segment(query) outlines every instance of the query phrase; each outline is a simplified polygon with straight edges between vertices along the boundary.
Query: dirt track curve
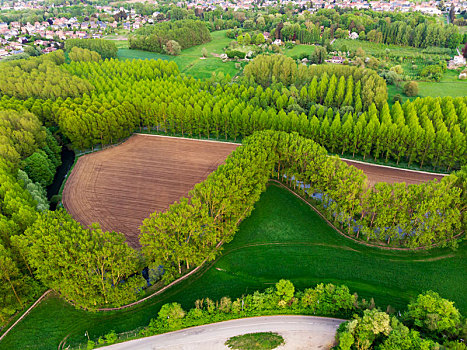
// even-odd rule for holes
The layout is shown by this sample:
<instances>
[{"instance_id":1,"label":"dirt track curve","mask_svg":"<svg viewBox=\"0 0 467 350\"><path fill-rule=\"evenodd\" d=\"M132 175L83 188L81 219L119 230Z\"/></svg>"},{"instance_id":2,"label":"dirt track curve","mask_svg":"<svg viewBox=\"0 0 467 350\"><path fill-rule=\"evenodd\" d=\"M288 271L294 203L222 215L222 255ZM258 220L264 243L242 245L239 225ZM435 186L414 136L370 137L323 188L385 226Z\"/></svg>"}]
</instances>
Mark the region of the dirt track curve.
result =
<instances>
[{"instance_id":1,"label":"dirt track curve","mask_svg":"<svg viewBox=\"0 0 467 350\"><path fill-rule=\"evenodd\" d=\"M138 229L143 220L153 212L166 210L168 206L187 194L197 183L202 181L221 164L238 145L218 142L212 142L147 135L135 135L119 146L83 156L79 158L65 186L63 193L63 203L67 211L78 221L85 225L95 222L99 222L103 230L110 230L124 233L130 245L139 248Z\"/></svg>"}]
</instances>

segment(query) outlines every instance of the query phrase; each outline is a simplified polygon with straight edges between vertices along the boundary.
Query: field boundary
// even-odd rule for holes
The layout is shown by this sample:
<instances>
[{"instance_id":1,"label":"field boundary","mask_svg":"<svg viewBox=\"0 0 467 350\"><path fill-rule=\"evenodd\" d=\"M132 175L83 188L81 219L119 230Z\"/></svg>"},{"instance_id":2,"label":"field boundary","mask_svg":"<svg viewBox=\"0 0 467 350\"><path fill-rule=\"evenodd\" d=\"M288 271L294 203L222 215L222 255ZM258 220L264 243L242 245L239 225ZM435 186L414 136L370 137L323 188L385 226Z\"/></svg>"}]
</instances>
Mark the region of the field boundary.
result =
<instances>
[{"instance_id":1,"label":"field boundary","mask_svg":"<svg viewBox=\"0 0 467 350\"><path fill-rule=\"evenodd\" d=\"M362 164L372 166L385 168L398 170L411 172L424 174L431 175L449 176L451 174L444 173L430 172L419 170L404 168L394 167L375 163L371 163L347 158L339 157L340 160L358 163L358 164Z\"/></svg>"},{"instance_id":2,"label":"field boundary","mask_svg":"<svg viewBox=\"0 0 467 350\"><path fill-rule=\"evenodd\" d=\"M48 294L52 292L52 289L49 289L40 296L19 318L0 336L0 341L15 327L18 323L32 311L32 309L36 307Z\"/></svg>"},{"instance_id":3,"label":"field boundary","mask_svg":"<svg viewBox=\"0 0 467 350\"><path fill-rule=\"evenodd\" d=\"M430 246L425 246L412 248L404 247L392 247L375 244L362 241L355 238L344 233L332 223L313 205L302 196L294 191L290 188L281 182L273 179L268 180L277 184L286 189L310 207L330 226L338 233L342 236L355 242L355 243L364 245L369 247L382 249L383 250L406 251L424 250L428 250L430 248L435 248L439 246L443 242L439 242ZM462 232L452 237L452 239L456 239L461 237L465 233Z\"/></svg>"},{"instance_id":4,"label":"field boundary","mask_svg":"<svg viewBox=\"0 0 467 350\"><path fill-rule=\"evenodd\" d=\"M185 137L155 134L143 133L137 133L139 132L132 134L135 135L149 136L158 137L169 138L194 141L206 142L210 142L224 144L229 144L241 146L242 144L243 143L238 143L227 141L221 141L213 139L201 139Z\"/></svg>"}]
</instances>

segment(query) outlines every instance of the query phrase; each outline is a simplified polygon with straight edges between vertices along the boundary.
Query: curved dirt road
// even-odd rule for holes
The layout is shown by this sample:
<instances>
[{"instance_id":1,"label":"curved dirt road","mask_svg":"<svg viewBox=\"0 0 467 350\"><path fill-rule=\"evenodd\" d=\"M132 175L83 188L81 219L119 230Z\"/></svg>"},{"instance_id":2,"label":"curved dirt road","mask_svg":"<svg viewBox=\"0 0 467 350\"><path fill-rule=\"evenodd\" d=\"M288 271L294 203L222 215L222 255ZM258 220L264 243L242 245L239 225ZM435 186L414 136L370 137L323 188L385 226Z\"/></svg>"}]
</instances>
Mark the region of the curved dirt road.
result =
<instances>
[{"instance_id":1,"label":"curved dirt road","mask_svg":"<svg viewBox=\"0 0 467 350\"><path fill-rule=\"evenodd\" d=\"M278 348L282 350L317 349L323 350L329 348L333 343L337 327L345 320L307 316L267 316L233 320L196 327L173 332L130 341L105 347L102 349L111 350L151 350L168 349L173 350L178 349L206 350L229 349L224 344L227 339L233 336L249 333L274 331L282 335L286 344Z\"/></svg>"}]
</instances>

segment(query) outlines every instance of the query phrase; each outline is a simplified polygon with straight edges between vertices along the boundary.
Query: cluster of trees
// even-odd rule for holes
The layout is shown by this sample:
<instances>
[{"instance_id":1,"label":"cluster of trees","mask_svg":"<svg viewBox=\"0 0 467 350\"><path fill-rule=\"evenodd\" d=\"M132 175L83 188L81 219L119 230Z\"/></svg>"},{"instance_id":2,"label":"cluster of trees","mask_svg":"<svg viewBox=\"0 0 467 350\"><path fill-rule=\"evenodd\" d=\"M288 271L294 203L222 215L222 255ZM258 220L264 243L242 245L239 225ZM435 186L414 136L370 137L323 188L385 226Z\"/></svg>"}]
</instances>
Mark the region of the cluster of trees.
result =
<instances>
[{"instance_id":1,"label":"cluster of trees","mask_svg":"<svg viewBox=\"0 0 467 350\"><path fill-rule=\"evenodd\" d=\"M0 111L0 156L2 160L13 168L17 168L21 160L31 155L39 148L45 146L47 134L38 118L33 114L27 111L18 112L14 110L5 109Z\"/></svg>"},{"instance_id":2,"label":"cluster of trees","mask_svg":"<svg viewBox=\"0 0 467 350\"><path fill-rule=\"evenodd\" d=\"M71 48L71 49L68 53L68 57L69 57L71 61L99 61L102 59L100 54L95 51L92 51L85 48L81 48L77 46L75 46Z\"/></svg>"},{"instance_id":3,"label":"cluster of trees","mask_svg":"<svg viewBox=\"0 0 467 350\"><path fill-rule=\"evenodd\" d=\"M159 311L157 318L153 318L148 326L140 333L143 337L188 327L238 318L274 314L296 314L319 315L349 317L354 312L367 304L364 300L359 300L357 294L351 294L347 286L336 286L332 284L319 284L313 288L308 288L303 291L296 291L293 283L287 280L280 280L275 285L262 292L258 291L233 300L226 296L217 301L207 298L196 300L195 307L186 312L179 303L164 304Z\"/></svg>"},{"instance_id":4,"label":"cluster of trees","mask_svg":"<svg viewBox=\"0 0 467 350\"><path fill-rule=\"evenodd\" d=\"M451 238L465 227L465 206L461 200L465 194L465 168L460 178L453 174L439 182L435 181L420 185L390 184L381 183L369 190L363 172L333 157L328 157L325 149L312 141L295 134L270 131L263 131L254 134L228 158L225 165L220 167L203 182L197 185L189 194L189 199L183 198L163 213L157 212L143 222L140 239L142 250L151 268L164 267L163 279L168 282L181 275L184 270L216 258L220 245L231 240L237 229L237 225L249 214L271 175L285 181L303 194L312 198L320 197L320 208L329 219L346 228L347 234L373 241L412 247L430 246L435 243L456 246L456 241Z\"/></svg>"},{"instance_id":5,"label":"cluster of trees","mask_svg":"<svg viewBox=\"0 0 467 350\"><path fill-rule=\"evenodd\" d=\"M453 302L442 298L436 293L431 290L420 295L408 305L408 310L399 318L390 315L377 309L367 309L360 315L355 315L353 319L341 324L336 337L339 343L338 349L342 350L363 349L373 349L390 350L394 349L407 350L431 350L440 349L440 344L446 350L461 350L467 348L460 338L465 338L467 329L465 321Z\"/></svg>"},{"instance_id":6,"label":"cluster of trees","mask_svg":"<svg viewBox=\"0 0 467 350\"><path fill-rule=\"evenodd\" d=\"M49 130L47 130L45 145L39 149L36 150L33 154L26 158L21 162L21 166L32 181L46 187L52 184L57 169L61 164L61 147L58 143L57 139L53 136Z\"/></svg>"},{"instance_id":7,"label":"cluster of trees","mask_svg":"<svg viewBox=\"0 0 467 350\"><path fill-rule=\"evenodd\" d=\"M390 108L380 97L386 93L383 79L376 76L372 71L353 67L315 66L302 71L309 81L290 75L295 83L304 82L300 90L293 85L287 88L281 83L273 83L265 88L258 84L213 83L180 76L175 63L158 61L125 61L107 60L99 62L73 62L66 67L70 73L91 83L95 92L79 98L53 101L33 100L20 101L5 97L0 100L0 105L16 109L23 105L47 122L57 123L76 148L88 148L100 143L109 144L120 138L128 136L136 129L143 128L193 136L236 138L251 135L254 131L270 129L298 133L327 147L331 152L356 155L389 161L414 163L448 169L457 169L466 162L467 102L465 98L423 98L401 105L397 102ZM255 64L259 71L271 71L271 81L274 64L269 68Z\"/></svg>"},{"instance_id":8,"label":"cluster of trees","mask_svg":"<svg viewBox=\"0 0 467 350\"><path fill-rule=\"evenodd\" d=\"M0 65L0 95L14 96L21 99L26 99L30 97L48 99L46 98L54 99L60 97L77 97L92 90L92 86L86 81L70 74L60 66L65 62L65 56L62 50L59 50L50 54L37 57L32 57L25 60L18 60L6 62Z\"/></svg>"},{"instance_id":9,"label":"cluster of trees","mask_svg":"<svg viewBox=\"0 0 467 350\"><path fill-rule=\"evenodd\" d=\"M55 211L47 211L39 215L34 224L28 227L23 234L12 237L12 240L26 258L28 266L33 270L35 276L46 286L55 290L68 300L81 307L90 309L109 304L117 306L136 300L138 293L146 283L140 272L142 268L139 253L126 244L124 234L112 232L103 232L96 223L89 228L85 228L62 209Z\"/></svg>"},{"instance_id":10,"label":"cluster of trees","mask_svg":"<svg viewBox=\"0 0 467 350\"><path fill-rule=\"evenodd\" d=\"M69 39L65 41L65 49L67 52L71 52L72 48L76 47L93 51L97 52L101 57L103 59L117 58L117 52L118 50L114 42L110 40L100 39Z\"/></svg>"},{"instance_id":11,"label":"cluster of trees","mask_svg":"<svg viewBox=\"0 0 467 350\"><path fill-rule=\"evenodd\" d=\"M434 166L447 169L458 168L466 162L466 148L467 107L465 98L424 98L402 104L396 103L390 109L386 102L381 102L381 92L384 87L384 79L377 80L370 71L353 67L315 66L304 71L312 82L305 83L300 90L293 85L287 88L281 83L273 83L266 88L256 85L213 83L180 76L175 63L158 61L126 61L107 60L98 62L73 62L66 67L70 73L90 82L95 92L79 98L55 101L30 99L23 102L5 97L0 100L0 105L16 109L26 107L45 121L58 124L76 148L88 148L100 143L107 144L129 135L138 127L187 135L233 138L248 136L255 131L269 129L296 132L325 146L332 152L403 162ZM299 78L293 78L298 85Z\"/></svg>"},{"instance_id":12,"label":"cluster of trees","mask_svg":"<svg viewBox=\"0 0 467 350\"><path fill-rule=\"evenodd\" d=\"M0 326L5 325L15 313L20 310L40 292L41 288L35 280L24 255L20 249L12 242L12 238L23 233L25 229L33 223L36 217L36 207L41 204L34 199L28 191L35 191L22 181L17 179L16 171L9 165L4 162L3 158L0 158ZM27 185L27 189L23 186Z\"/></svg>"},{"instance_id":13,"label":"cluster of trees","mask_svg":"<svg viewBox=\"0 0 467 350\"><path fill-rule=\"evenodd\" d=\"M172 205L164 212L156 212L142 222L140 240L143 253L146 257L150 268L157 268L162 265L164 269L163 281L169 282L182 274L182 271L214 259L220 252L219 245L231 241L238 228L239 223L251 213L255 204L266 187L266 183L272 172L273 164L272 155L268 154L266 145L269 141L266 134L262 134L255 137L254 141L248 141L229 156L224 165L222 165L204 181L196 185L189 193L188 198L184 198Z\"/></svg>"},{"instance_id":14,"label":"cluster of trees","mask_svg":"<svg viewBox=\"0 0 467 350\"><path fill-rule=\"evenodd\" d=\"M302 87L298 100L304 102L304 106L309 108L310 104L322 104L328 107L353 106L359 112L368 108L373 102L380 108L387 100L387 88L384 79L378 76L373 70L347 66L330 65L320 66L307 66L297 63L291 58L281 55L259 55L244 68L244 74L249 84L254 83L267 87L276 82L289 87L293 85L298 88Z\"/></svg>"},{"instance_id":15,"label":"cluster of trees","mask_svg":"<svg viewBox=\"0 0 467 350\"><path fill-rule=\"evenodd\" d=\"M456 246L456 241L451 238L465 229L465 204L462 199L466 184L464 179L467 168L463 168L459 175L453 174L440 180L414 185L379 183L368 189L363 173L333 157L327 157L324 148L318 148L315 143L296 134L272 133L270 138L277 139L276 153L280 154L276 168L278 179L283 179L290 185L307 197L315 198L321 210L328 218L336 223L350 235L368 240L412 247L428 247L436 242Z\"/></svg>"},{"instance_id":16,"label":"cluster of trees","mask_svg":"<svg viewBox=\"0 0 467 350\"><path fill-rule=\"evenodd\" d=\"M440 23L421 23L413 25L404 21L399 21L388 23L385 21L379 21L376 27L367 33L366 39L370 41L379 43L392 44L422 48L433 47L444 47L454 49L459 46L463 38L456 26L452 25L443 25Z\"/></svg>"},{"instance_id":17,"label":"cluster of trees","mask_svg":"<svg viewBox=\"0 0 467 350\"><path fill-rule=\"evenodd\" d=\"M139 29L134 32L134 36L129 37L129 45L130 49L137 49L154 52L163 53L168 53L168 51L164 49L164 45L167 50L167 43L170 41L175 41L180 47L180 49L184 49L211 41L211 36L209 31L204 22L191 20L183 20L179 21L175 21L158 23L152 26L146 26Z\"/></svg>"}]
</instances>

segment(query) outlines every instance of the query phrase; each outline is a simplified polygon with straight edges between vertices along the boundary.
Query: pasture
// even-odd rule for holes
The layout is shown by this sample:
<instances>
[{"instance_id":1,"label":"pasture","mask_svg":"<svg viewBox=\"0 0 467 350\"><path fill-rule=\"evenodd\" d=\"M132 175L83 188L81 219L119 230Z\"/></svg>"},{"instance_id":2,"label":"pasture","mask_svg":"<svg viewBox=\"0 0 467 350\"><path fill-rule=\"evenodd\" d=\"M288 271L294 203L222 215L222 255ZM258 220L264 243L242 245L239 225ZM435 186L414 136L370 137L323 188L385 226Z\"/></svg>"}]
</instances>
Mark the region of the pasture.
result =
<instances>
[{"instance_id":1,"label":"pasture","mask_svg":"<svg viewBox=\"0 0 467 350\"><path fill-rule=\"evenodd\" d=\"M419 88L419 92L418 96L410 98L406 97L403 93L403 89L404 81L400 87L392 85L388 85L388 100L391 104L393 97L397 94L401 94L404 103L408 99L412 100L418 97L462 97L467 96L467 81L458 79L459 72L452 70L448 70L444 75L440 82L429 82L417 81Z\"/></svg>"},{"instance_id":2,"label":"pasture","mask_svg":"<svg viewBox=\"0 0 467 350\"><path fill-rule=\"evenodd\" d=\"M166 210L170 204L187 195L194 185L202 181L223 162L226 158L237 146L235 144L163 137L152 135L135 135L119 146L86 155L79 158L65 186L63 193L63 204L74 219L85 225L98 222L104 230L123 232L131 246L139 247L138 235L141 222L153 212Z\"/></svg>"},{"instance_id":3,"label":"pasture","mask_svg":"<svg viewBox=\"0 0 467 350\"><path fill-rule=\"evenodd\" d=\"M224 62L217 56L224 53L223 48L227 46L231 40L225 36L225 31L217 31L211 33L212 41L205 44L196 46L183 50L179 56L173 56L157 53L138 50L130 50L128 47L128 42L123 42L127 45L119 44L119 49L117 55L119 60L134 59L161 59L176 62L181 72L191 75L196 78L210 78L213 72L221 72L225 75L229 74L232 77L238 73L237 69L234 62ZM207 58L201 60L203 47L207 50L208 54Z\"/></svg>"},{"instance_id":4,"label":"pasture","mask_svg":"<svg viewBox=\"0 0 467 350\"><path fill-rule=\"evenodd\" d=\"M192 307L195 299L207 297L219 300L223 295L235 298L258 289L262 290L273 285L281 278L290 279L299 290L323 282L348 285L351 291L367 299L374 297L377 305L384 309L389 304L397 310L403 310L411 298L424 291L431 289L456 302L456 306L465 314L467 313L467 287L464 276L467 269L467 242L462 242L456 251L441 248L428 251L392 251L368 247L350 240L340 235L324 222L308 205L284 188L271 184L256 205L253 214L241 223L239 231L233 241L223 247L224 252L216 261L206 266L195 275L171 288L162 294L134 307L120 311L92 313L77 309L56 297L51 297L43 302L0 343L0 349L54 349L67 336L66 345L75 345L86 342L85 331L94 340L114 329L117 333L129 331L147 325L150 319L156 316L162 304L174 301L180 302L185 309ZM37 324L42 327L39 333Z\"/></svg>"},{"instance_id":5,"label":"pasture","mask_svg":"<svg viewBox=\"0 0 467 350\"><path fill-rule=\"evenodd\" d=\"M306 54L307 56L311 55L314 51L315 50L315 46L311 45L305 45L301 44L299 45L295 45L290 49L282 48L284 55L288 56L289 57L295 57L299 58L301 54Z\"/></svg>"}]
</instances>

